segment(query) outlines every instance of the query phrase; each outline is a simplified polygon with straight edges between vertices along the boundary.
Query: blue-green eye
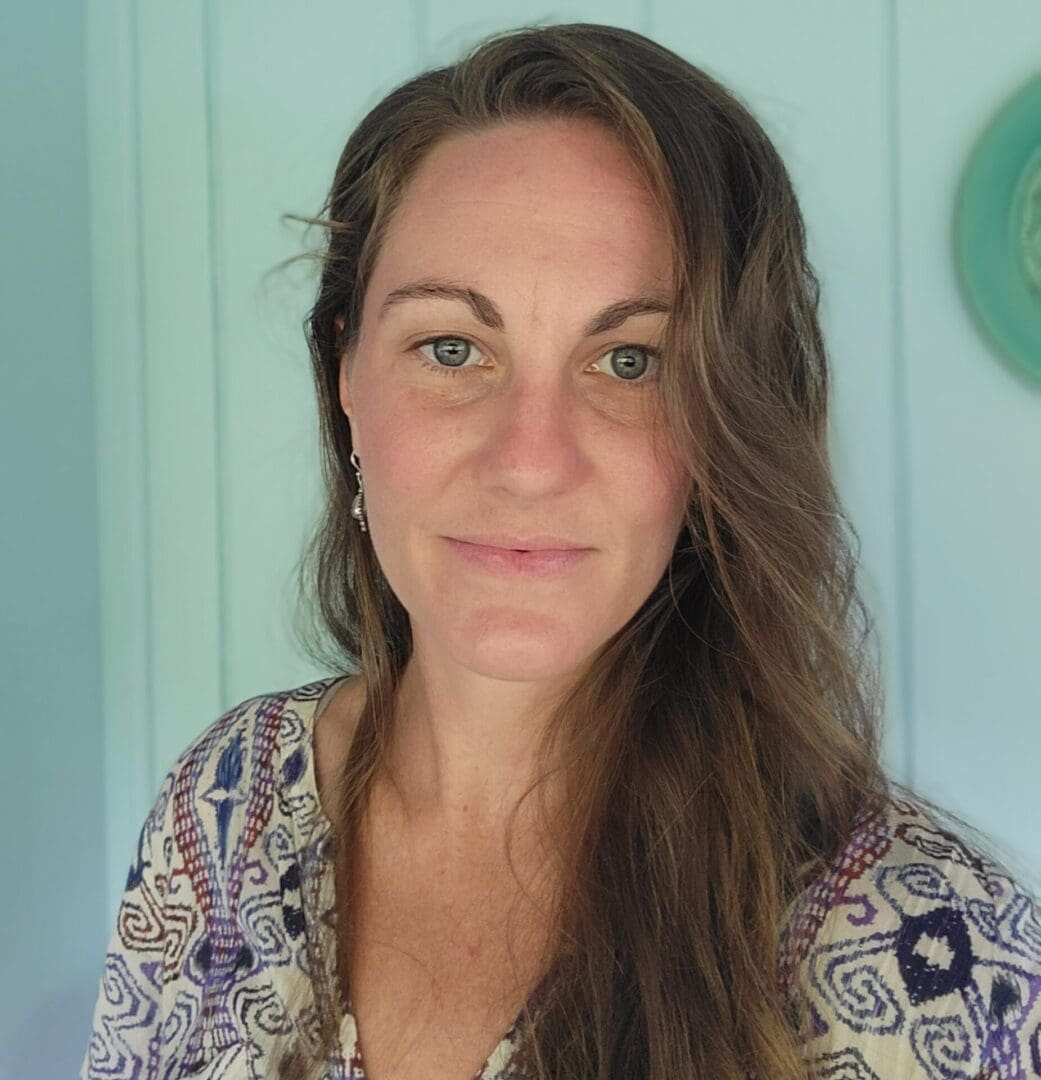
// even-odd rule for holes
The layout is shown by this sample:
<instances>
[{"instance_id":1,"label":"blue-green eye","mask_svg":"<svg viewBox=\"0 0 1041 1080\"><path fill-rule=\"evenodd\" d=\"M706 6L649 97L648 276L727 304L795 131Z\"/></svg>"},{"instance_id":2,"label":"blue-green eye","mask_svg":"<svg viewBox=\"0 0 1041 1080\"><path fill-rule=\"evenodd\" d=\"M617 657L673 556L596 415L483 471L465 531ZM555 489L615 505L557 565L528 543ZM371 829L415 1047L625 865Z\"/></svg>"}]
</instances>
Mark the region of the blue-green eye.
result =
<instances>
[{"instance_id":1,"label":"blue-green eye","mask_svg":"<svg viewBox=\"0 0 1041 1080\"><path fill-rule=\"evenodd\" d=\"M600 364L607 358L607 370L615 375L618 381L644 383L654 381L657 377L660 358L658 351L646 346L631 344L610 349L595 363ZM422 367L438 374L455 375L467 367L481 366L465 364L474 350L479 351L470 340L464 337L443 335L417 342L413 347L425 358L429 355L420 351L427 346L434 346L434 359L424 359ZM651 376L643 377L649 368L655 373Z\"/></svg>"},{"instance_id":2,"label":"blue-green eye","mask_svg":"<svg viewBox=\"0 0 1041 1080\"><path fill-rule=\"evenodd\" d=\"M604 355L610 357L609 362L623 381L638 381L647 369L652 357L656 362L658 358L655 351L643 346L635 345L626 345L612 349ZM650 381L648 378L641 381Z\"/></svg>"},{"instance_id":3,"label":"blue-green eye","mask_svg":"<svg viewBox=\"0 0 1041 1080\"><path fill-rule=\"evenodd\" d=\"M451 375L466 362L475 346L467 338L447 336L440 336L417 343L415 347L420 350L426 346L435 345L435 360L443 363L426 363L422 366L438 373ZM420 354L426 356L425 352Z\"/></svg>"}]
</instances>

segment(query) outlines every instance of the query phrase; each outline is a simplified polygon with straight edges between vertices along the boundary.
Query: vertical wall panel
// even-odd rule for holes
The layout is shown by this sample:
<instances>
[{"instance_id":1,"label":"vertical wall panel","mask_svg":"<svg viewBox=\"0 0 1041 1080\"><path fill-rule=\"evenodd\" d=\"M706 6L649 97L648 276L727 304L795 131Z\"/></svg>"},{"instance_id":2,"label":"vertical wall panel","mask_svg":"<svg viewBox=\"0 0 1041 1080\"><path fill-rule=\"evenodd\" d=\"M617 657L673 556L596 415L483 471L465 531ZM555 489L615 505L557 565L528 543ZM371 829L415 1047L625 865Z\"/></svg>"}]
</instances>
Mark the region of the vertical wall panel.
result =
<instances>
[{"instance_id":1,"label":"vertical wall panel","mask_svg":"<svg viewBox=\"0 0 1041 1080\"><path fill-rule=\"evenodd\" d=\"M296 582L292 569L318 513L320 476L315 399L303 325L318 279L306 263L279 270L278 263L323 240L317 229L305 238L300 225L281 221L283 213L318 215L347 135L378 98L417 66L413 7L405 0L360 7L325 0L302 8L233 0L212 7L209 45L212 91L211 111L215 218L213 240L217 285L216 343L219 360L223 558L221 570L228 633L223 658L227 702L296 684L319 674L299 653L292 634Z\"/></svg>"},{"instance_id":2,"label":"vertical wall panel","mask_svg":"<svg viewBox=\"0 0 1041 1080\"><path fill-rule=\"evenodd\" d=\"M912 709L915 772L922 789L984 827L1041 871L1041 819L1035 805L1041 752L1041 385L1027 380L982 337L961 296L955 272L952 231L957 185L974 141L1007 97L1041 67L1041 10L1033 0L1011 0L986 8L932 1L899 5L899 176L902 268L909 430L906 462L910 494L913 637L906 643L915 675Z\"/></svg>"},{"instance_id":3,"label":"vertical wall panel","mask_svg":"<svg viewBox=\"0 0 1041 1080\"><path fill-rule=\"evenodd\" d=\"M85 1044L102 948L94 937L104 913L104 763L98 562L99 523L95 494L96 438L92 366L87 121L84 97L86 14L78 0L60 0L49 4L0 4L0 201L3 207L0 254L0 685L3 695L3 768L0 786L0 865L4 886L0 924L4 974L0 995L0 1077L16 1080L72 1075Z\"/></svg>"},{"instance_id":4,"label":"vertical wall panel","mask_svg":"<svg viewBox=\"0 0 1041 1080\"><path fill-rule=\"evenodd\" d=\"M149 488L145 432L145 372L142 356L143 323L140 300L139 202L135 25L129 0L122 4L88 2L86 9L86 70L93 349L97 443L97 480L101 651L104 728L107 912L114 920L119 892L144 814L153 798L151 646L148 573L150 558L147 510Z\"/></svg>"},{"instance_id":5,"label":"vertical wall panel","mask_svg":"<svg viewBox=\"0 0 1041 1080\"><path fill-rule=\"evenodd\" d=\"M176 5L142 4L137 11L138 84L142 277L143 345L150 557L149 567L153 689L151 720L155 727L153 773L156 784L199 725L199 716L211 715L220 693L219 675L221 658L217 467L216 376L212 331L210 238L211 216L209 195L202 0Z\"/></svg>"},{"instance_id":6,"label":"vertical wall panel","mask_svg":"<svg viewBox=\"0 0 1041 1080\"><path fill-rule=\"evenodd\" d=\"M550 11L520 2L497 4L491 7L480 0L447 0L435 3L430 0L415 0L424 12L424 65L451 63L480 39L490 34L524 25L546 23L591 22L618 26L645 33L649 17L649 0L588 0L557 5Z\"/></svg>"}]
</instances>

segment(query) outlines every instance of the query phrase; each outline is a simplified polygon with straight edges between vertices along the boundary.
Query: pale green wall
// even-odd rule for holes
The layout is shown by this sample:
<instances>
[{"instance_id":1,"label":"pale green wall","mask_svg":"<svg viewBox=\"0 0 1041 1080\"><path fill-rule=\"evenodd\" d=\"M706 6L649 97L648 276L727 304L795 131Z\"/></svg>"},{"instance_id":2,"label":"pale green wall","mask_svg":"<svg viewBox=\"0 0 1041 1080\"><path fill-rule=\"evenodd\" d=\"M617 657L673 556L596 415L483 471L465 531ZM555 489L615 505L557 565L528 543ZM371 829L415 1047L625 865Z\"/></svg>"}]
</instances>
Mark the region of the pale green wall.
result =
<instances>
[{"instance_id":1,"label":"pale green wall","mask_svg":"<svg viewBox=\"0 0 1041 1080\"><path fill-rule=\"evenodd\" d=\"M385 90L422 67L450 60L482 34L524 22L594 20L641 29L723 79L755 110L785 155L802 198L835 373L833 455L841 489L862 539L863 589L880 622L891 714L886 753L891 767L1041 868L1035 793L1041 770L1040 549L1041 388L1025 383L984 342L961 302L950 259L950 219L958 174L982 124L1041 58L1041 25L1034 0L997 0L983 8L944 2L611 0L552 7L388 0L376 6L312 0L304 6L239 0L172 4L69 0L61 6L7 5L2 11L5 231L3 278L2 462L5 500L2 677L14 750L6 770L5 931L9 966L0 1036L0 1076L73 1076L82 1057L106 943L139 828L164 772L189 741L234 702L317 675L290 640L292 567L317 506L318 473L308 360L300 328L310 291L302 271L263 278L299 241L279 214L316 212L348 131Z\"/></svg>"},{"instance_id":2,"label":"pale green wall","mask_svg":"<svg viewBox=\"0 0 1041 1080\"><path fill-rule=\"evenodd\" d=\"M4 753L0 789L1 938L4 969L0 990L0 1076L14 1080L71 1076L100 974L98 941L110 911L104 823L103 722L99 628L98 527L89 251L83 7L71 0L54 4L0 4L0 375L0 688L3 692Z\"/></svg>"}]
</instances>

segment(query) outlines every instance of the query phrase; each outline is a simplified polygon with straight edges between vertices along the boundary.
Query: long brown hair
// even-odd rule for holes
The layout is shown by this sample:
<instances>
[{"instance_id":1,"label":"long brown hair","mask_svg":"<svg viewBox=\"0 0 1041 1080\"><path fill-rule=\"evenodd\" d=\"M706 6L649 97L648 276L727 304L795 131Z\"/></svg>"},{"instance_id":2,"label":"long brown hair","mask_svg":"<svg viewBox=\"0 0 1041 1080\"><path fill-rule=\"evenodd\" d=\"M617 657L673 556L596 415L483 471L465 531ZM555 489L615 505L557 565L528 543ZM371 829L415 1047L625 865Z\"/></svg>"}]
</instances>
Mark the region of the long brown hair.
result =
<instances>
[{"instance_id":1,"label":"long brown hair","mask_svg":"<svg viewBox=\"0 0 1041 1080\"><path fill-rule=\"evenodd\" d=\"M660 407L690 484L686 518L666 573L633 618L602 646L550 719L538 749L541 766L559 737L567 749L568 799L547 830L570 853L539 992L527 1006L516 1068L539 1079L806 1077L799 1032L777 986L777 959L784 914L802 887L839 854L858 821L881 810L891 786L879 762L882 701L872 621L854 583L860 543L834 485L827 449L828 360L818 321L819 283L806 257L804 224L786 167L760 125L732 92L687 61L641 34L607 25L526 26L484 39L457 63L420 74L389 92L349 135L320 217L293 217L324 229L317 297L305 323L318 399L326 500L322 519L300 562L301 610L315 619L304 646L320 664L364 673L368 695L335 792L337 850L347 858L392 725L398 679L411 653L410 619L382 573L370 539L349 513L357 491L349 426L338 399L339 363L356 349L364 295L386 229L425 153L447 136L540 117L584 117L602 122L627 148L665 214L674 256L673 308L664 333ZM314 986L323 1042L283 1057L281 1076L314 1076L335 1041L341 1017L335 988Z\"/></svg>"}]
</instances>

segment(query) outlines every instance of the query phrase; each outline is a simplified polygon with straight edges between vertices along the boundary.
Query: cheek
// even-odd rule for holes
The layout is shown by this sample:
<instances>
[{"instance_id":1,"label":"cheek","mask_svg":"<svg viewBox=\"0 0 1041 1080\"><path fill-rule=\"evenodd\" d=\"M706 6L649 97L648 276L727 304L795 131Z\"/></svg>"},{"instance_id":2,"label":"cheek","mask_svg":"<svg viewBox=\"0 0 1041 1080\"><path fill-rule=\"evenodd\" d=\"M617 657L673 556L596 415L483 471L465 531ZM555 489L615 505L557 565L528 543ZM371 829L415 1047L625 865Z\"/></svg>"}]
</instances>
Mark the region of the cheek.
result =
<instances>
[{"instance_id":1,"label":"cheek","mask_svg":"<svg viewBox=\"0 0 1041 1080\"><path fill-rule=\"evenodd\" d=\"M626 477L624 486L630 496L640 507L639 514L646 519L648 526L658 525L664 527L682 519L687 488L686 471L670 451L667 442L661 437L638 442L630 447L628 466L620 461L618 472Z\"/></svg>"},{"instance_id":2,"label":"cheek","mask_svg":"<svg viewBox=\"0 0 1041 1080\"><path fill-rule=\"evenodd\" d=\"M436 455L419 450L412 433L389 425L382 428L378 437L370 441L369 464L367 472L370 492L370 502L389 518L396 519L414 512L423 493L429 491L435 483Z\"/></svg>"},{"instance_id":3,"label":"cheek","mask_svg":"<svg viewBox=\"0 0 1041 1080\"><path fill-rule=\"evenodd\" d=\"M424 509L435 500L446 484L446 473L452 459L451 438L443 423L438 424L432 415L424 420L424 413L384 393L367 414L377 417L376 422L365 430L366 457L362 460L363 480L370 488L369 501L378 515L392 521L425 516Z\"/></svg>"}]
</instances>

